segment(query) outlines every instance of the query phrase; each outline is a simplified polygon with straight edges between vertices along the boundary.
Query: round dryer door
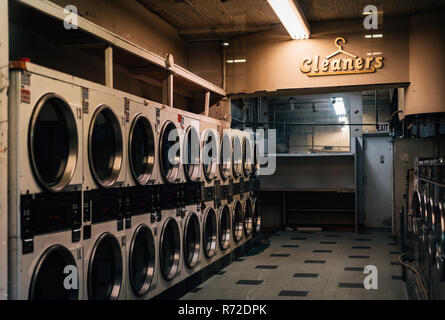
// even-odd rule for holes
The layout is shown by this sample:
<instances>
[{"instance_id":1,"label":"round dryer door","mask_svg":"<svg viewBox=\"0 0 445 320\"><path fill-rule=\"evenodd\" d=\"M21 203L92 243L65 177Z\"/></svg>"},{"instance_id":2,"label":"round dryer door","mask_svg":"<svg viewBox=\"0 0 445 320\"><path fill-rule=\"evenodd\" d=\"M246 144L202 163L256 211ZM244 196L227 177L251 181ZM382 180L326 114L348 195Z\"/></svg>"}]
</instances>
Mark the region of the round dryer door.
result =
<instances>
[{"instance_id":1,"label":"round dryer door","mask_svg":"<svg viewBox=\"0 0 445 320\"><path fill-rule=\"evenodd\" d=\"M108 107L104 105L97 109L92 118L89 133L89 141L88 145L89 151L89 160L92 173L97 183L104 187L110 187L116 182L119 177L122 164L123 150L122 132L119 121L113 111Z\"/></svg>"},{"instance_id":2,"label":"round dryer door","mask_svg":"<svg viewBox=\"0 0 445 320\"><path fill-rule=\"evenodd\" d=\"M179 267L180 257L180 233L179 229L178 224L174 218L170 217L165 221L162 230L160 240L160 257L161 271L164 278L169 281L173 279L176 275L178 271Z\"/></svg>"},{"instance_id":3,"label":"round dryer door","mask_svg":"<svg viewBox=\"0 0 445 320\"><path fill-rule=\"evenodd\" d=\"M129 155L131 172L134 180L141 185L146 185L149 181L152 175L155 161L155 142L153 130L149 120L139 113L134 119L130 129L129 142Z\"/></svg>"},{"instance_id":4,"label":"round dryer door","mask_svg":"<svg viewBox=\"0 0 445 320\"><path fill-rule=\"evenodd\" d=\"M261 229L261 221L260 204L260 200L257 198L255 201L254 209L253 214L254 231L255 233L259 233Z\"/></svg>"},{"instance_id":5,"label":"round dryer door","mask_svg":"<svg viewBox=\"0 0 445 320\"><path fill-rule=\"evenodd\" d=\"M201 176L200 163L200 139L199 134L196 128L190 126L186 132L184 143L183 154L183 158L184 170L188 180L193 181L199 181Z\"/></svg>"},{"instance_id":6,"label":"round dryer door","mask_svg":"<svg viewBox=\"0 0 445 320\"><path fill-rule=\"evenodd\" d=\"M37 263L32 276L29 291L29 300L78 300L79 289L78 276L76 285L70 281L65 281L69 275L65 273L65 267L70 266L77 267L74 257L68 249L60 245L54 245L46 250L42 255ZM76 289L66 288L65 284L72 285ZM73 281L77 278L73 276Z\"/></svg>"},{"instance_id":7,"label":"round dryer door","mask_svg":"<svg viewBox=\"0 0 445 320\"><path fill-rule=\"evenodd\" d=\"M88 296L90 300L114 300L118 299L122 284L123 268L122 254L119 242L116 237L109 233L104 233L99 237L94 246L90 257L88 269Z\"/></svg>"},{"instance_id":8,"label":"round dryer door","mask_svg":"<svg viewBox=\"0 0 445 320\"><path fill-rule=\"evenodd\" d=\"M129 268L130 282L132 290L135 295L140 297L145 295L149 290L154 276L156 255L155 250L155 241L152 233L150 229L147 225L143 224L138 226L135 232L134 232L130 247L129 256Z\"/></svg>"},{"instance_id":9,"label":"round dryer door","mask_svg":"<svg viewBox=\"0 0 445 320\"><path fill-rule=\"evenodd\" d=\"M233 174L234 178L239 178L242 172L242 147L240 138L236 135L233 139L232 144L233 148L232 153L232 164Z\"/></svg>"},{"instance_id":10,"label":"round dryer door","mask_svg":"<svg viewBox=\"0 0 445 320\"><path fill-rule=\"evenodd\" d=\"M34 175L41 186L47 190L56 192L64 189L70 182L74 174L78 160L78 132L75 117L70 106L64 98L52 93L44 96L40 99L35 108L31 117L28 135L29 143L29 154Z\"/></svg>"},{"instance_id":11,"label":"round dryer door","mask_svg":"<svg viewBox=\"0 0 445 320\"><path fill-rule=\"evenodd\" d=\"M420 220L422 215L421 210L422 210L421 199L419 194L416 190L413 195L412 202L412 225L413 231L415 234L419 234L421 226Z\"/></svg>"},{"instance_id":12,"label":"round dryer door","mask_svg":"<svg viewBox=\"0 0 445 320\"><path fill-rule=\"evenodd\" d=\"M178 130L175 124L171 121L167 121L164 125L161 132L160 139L160 145L159 149L161 173L166 183L172 183L176 182L177 177L179 173L180 159L181 150L180 149L180 139Z\"/></svg>"},{"instance_id":13,"label":"round dryer door","mask_svg":"<svg viewBox=\"0 0 445 320\"><path fill-rule=\"evenodd\" d=\"M243 140L243 152L242 156L243 172L245 177L249 177L252 173L253 164L253 160L251 146L249 139L245 138Z\"/></svg>"},{"instance_id":14,"label":"round dryer door","mask_svg":"<svg viewBox=\"0 0 445 320\"><path fill-rule=\"evenodd\" d=\"M437 240L435 256L436 260L436 266L437 270L441 272L441 280L442 282L445 275L443 272L445 253L445 209L444 205L441 201L438 205L438 213L437 232L438 238Z\"/></svg>"},{"instance_id":15,"label":"round dryer door","mask_svg":"<svg viewBox=\"0 0 445 320\"><path fill-rule=\"evenodd\" d=\"M215 211L213 208L209 208L206 213L204 218L203 227L203 243L204 253L207 258L211 258L215 255L216 251L217 241L217 220Z\"/></svg>"},{"instance_id":16,"label":"round dryer door","mask_svg":"<svg viewBox=\"0 0 445 320\"><path fill-rule=\"evenodd\" d=\"M219 240L220 248L223 250L229 249L228 248L230 244L231 228L231 222L230 209L228 205L224 205L224 206L221 211L219 225Z\"/></svg>"},{"instance_id":17,"label":"round dryer door","mask_svg":"<svg viewBox=\"0 0 445 320\"><path fill-rule=\"evenodd\" d=\"M226 134L224 134L221 141L220 160L220 171L222 179L226 180L230 178L231 177L232 165L232 148L230 136Z\"/></svg>"},{"instance_id":18,"label":"round dryer door","mask_svg":"<svg viewBox=\"0 0 445 320\"><path fill-rule=\"evenodd\" d=\"M217 172L218 152L217 145L217 141L216 134L210 129L206 131L203 141L202 160L205 178L209 182L215 179Z\"/></svg>"},{"instance_id":19,"label":"round dryer door","mask_svg":"<svg viewBox=\"0 0 445 320\"><path fill-rule=\"evenodd\" d=\"M240 201L237 201L234 207L233 214L233 226L232 224L234 240L238 242L242 239L243 227L243 215L242 206Z\"/></svg>"},{"instance_id":20,"label":"round dryer door","mask_svg":"<svg viewBox=\"0 0 445 320\"><path fill-rule=\"evenodd\" d=\"M187 218L185 222L184 233L184 256L186 264L189 268L194 268L198 264L199 260L201 245L200 226L198 216L194 213L190 213Z\"/></svg>"},{"instance_id":21,"label":"round dryer door","mask_svg":"<svg viewBox=\"0 0 445 320\"><path fill-rule=\"evenodd\" d=\"M244 224L244 232L246 236L250 235L252 233L253 229L253 210L251 198L247 198L245 204Z\"/></svg>"}]
</instances>

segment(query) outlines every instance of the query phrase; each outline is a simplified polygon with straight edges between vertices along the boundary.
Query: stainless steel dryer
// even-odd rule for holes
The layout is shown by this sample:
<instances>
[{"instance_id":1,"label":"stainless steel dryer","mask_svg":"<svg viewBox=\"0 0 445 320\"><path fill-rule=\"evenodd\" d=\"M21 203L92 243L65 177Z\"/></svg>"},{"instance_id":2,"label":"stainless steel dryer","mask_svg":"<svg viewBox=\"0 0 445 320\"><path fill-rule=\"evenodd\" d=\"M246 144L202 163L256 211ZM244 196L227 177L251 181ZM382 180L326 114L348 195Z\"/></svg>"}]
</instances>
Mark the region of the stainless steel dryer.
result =
<instances>
[{"instance_id":1,"label":"stainless steel dryer","mask_svg":"<svg viewBox=\"0 0 445 320\"><path fill-rule=\"evenodd\" d=\"M9 152L8 156L9 188L9 252L8 256L10 269L9 284L9 299L54 300L66 299L71 300L83 299L82 281L83 247L81 240L81 196L83 167L81 93L81 88L86 81L27 62L13 63L10 72L9 105Z\"/></svg>"}]
</instances>

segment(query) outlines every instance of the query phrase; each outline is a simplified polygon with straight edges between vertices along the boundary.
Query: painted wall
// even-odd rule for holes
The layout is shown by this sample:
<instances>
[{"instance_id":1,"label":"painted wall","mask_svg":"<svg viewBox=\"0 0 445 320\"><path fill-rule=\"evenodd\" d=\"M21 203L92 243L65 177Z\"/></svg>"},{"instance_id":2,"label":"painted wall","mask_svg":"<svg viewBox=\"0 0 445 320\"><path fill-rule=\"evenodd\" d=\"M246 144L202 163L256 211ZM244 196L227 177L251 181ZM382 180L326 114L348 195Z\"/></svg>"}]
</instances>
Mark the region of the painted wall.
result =
<instances>
[{"instance_id":1,"label":"painted wall","mask_svg":"<svg viewBox=\"0 0 445 320\"><path fill-rule=\"evenodd\" d=\"M120 0L98 0L94 1L86 0L53 0L51 1L63 7L67 5L75 5L78 9L79 15L101 26L146 49L163 57L168 53L174 54L175 63L187 68L187 58L186 43L179 35L178 30L173 27L140 4L136 1Z\"/></svg>"},{"instance_id":2,"label":"painted wall","mask_svg":"<svg viewBox=\"0 0 445 320\"><path fill-rule=\"evenodd\" d=\"M246 63L227 63L227 89L229 93L251 93L259 91L272 91L280 89L352 86L370 84L382 84L406 82L409 80L409 32L409 21L405 16L396 18L385 18L383 28L371 33L383 34L383 38L364 38L372 32L363 29L362 20L328 21L311 23L312 34L310 39L297 41L291 40L282 26L278 26L269 31L243 37L235 40L232 46L227 49L226 59L246 59ZM303 58L318 56L322 59L338 50L333 41L340 36L344 36L348 43L344 45L343 49L360 57L366 59L369 53L384 57L383 68L379 69L374 73L315 77L309 77L304 73L300 71L300 64ZM343 53L330 60L348 58Z\"/></svg>"},{"instance_id":3,"label":"painted wall","mask_svg":"<svg viewBox=\"0 0 445 320\"><path fill-rule=\"evenodd\" d=\"M411 83L406 92L406 105L404 111L404 115L426 113L445 112L445 10L433 12L423 13L411 17L410 22L409 52L410 56L409 67L409 80Z\"/></svg>"}]
</instances>

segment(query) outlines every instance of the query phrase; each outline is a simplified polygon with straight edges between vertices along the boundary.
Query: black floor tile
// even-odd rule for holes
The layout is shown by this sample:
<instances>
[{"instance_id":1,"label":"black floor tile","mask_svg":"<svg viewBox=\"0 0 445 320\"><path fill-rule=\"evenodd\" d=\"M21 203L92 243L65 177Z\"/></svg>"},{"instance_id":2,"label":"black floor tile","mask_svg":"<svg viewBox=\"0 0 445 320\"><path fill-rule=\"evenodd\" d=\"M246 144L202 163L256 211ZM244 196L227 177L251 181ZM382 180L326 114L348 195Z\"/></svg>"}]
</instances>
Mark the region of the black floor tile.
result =
<instances>
[{"instance_id":1,"label":"black floor tile","mask_svg":"<svg viewBox=\"0 0 445 320\"><path fill-rule=\"evenodd\" d=\"M354 240L357 241L368 242L372 241L372 239L362 238L358 238Z\"/></svg>"},{"instance_id":2,"label":"black floor tile","mask_svg":"<svg viewBox=\"0 0 445 320\"><path fill-rule=\"evenodd\" d=\"M348 257L351 259L368 259L371 257L369 256L363 256L359 255L355 256L356 255L352 255Z\"/></svg>"},{"instance_id":3,"label":"black floor tile","mask_svg":"<svg viewBox=\"0 0 445 320\"><path fill-rule=\"evenodd\" d=\"M326 263L326 260L305 260L304 263L320 264L322 264Z\"/></svg>"},{"instance_id":4,"label":"black floor tile","mask_svg":"<svg viewBox=\"0 0 445 320\"><path fill-rule=\"evenodd\" d=\"M332 253L332 250L313 250L313 253Z\"/></svg>"},{"instance_id":5,"label":"black floor tile","mask_svg":"<svg viewBox=\"0 0 445 320\"><path fill-rule=\"evenodd\" d=\"M259 285L264 281L262 280L240 280L235 284L242 285Z\"/></svg>"},{"instance_id":6,"label":"black floor tile","mask_svg":"<svg viewBox=\"0 0 445 320\"><path fill-rule=\"evenodd\" d=\"M371 249L371 247L369 246L353 246L352 249Z\"/></svg>"},{"instance_id":7,"label":"black floor tile","mask_svg":"<svg viewBox=\"0 0 445 320\"><path fill-rule=\"evenodd\" d=\"M283 245L280 247L287 248L298 248L301 246L297 245Z\"/></svg>"},{"instance_id":8,"label":"black floor tile","mask_svg":"<svg viewBox=\"0 0 445 320\"><path fill-rule=\"evenodd\" d=\"M307 240L307 238L305 237L292 237L291 240Z\"/></svg>"},{"instance_id":9,"label":"black floor tile","mask_svg":"<svg viewBox=\"0 0 445 320\"><path fill-rule=\"evenodd\" d=\"M338 287L341 288L364 288L364 287L363 283L339 283Z\"/></svg>"},{"instance_id":10,"label":"black floor tile","mask_svg":"<svg viewBox=\"0 0 445 320\"><path fill-rule=\"evenodd\" d=\"M279 296L298 297L306 297L308 293L307 291L288 291L284 290L279 293Z\"/></svg>"},{"instance_id":11,"label":"black floor tile","mask_svg":"<svg viewBox=\"0 0 445 320\"><path fill-rule=\"evenodd\" d=\"M337 244L337 242L329 241L321 241L320 244Z\"/></svg>"},{"instance_id":12,"label":"black floor tile","mask_svg":"<svg viewBox=\"0 0 445 320\"><path fill-rule=\"evenodd\" d=\"M319 274L307 273L296 273L292 276L294 277L301 278L317 278Z\"/></svg>"},{"instance_id":13,"label":"black floor tile","mask_svg":"<svg viewBox=\"0 0 445 320\"><path fill-rule=\"evenodd\" d=\"M270 257L288 257L291 255L289 254L271 254Z\"/></svg>"},{"instance_id":14,"label":"black floor tile","mask_svg":"<svg viewBox=\"0 0 445 320\"><path fill-rule=\"evenodd\" d=\"M326 237L341 237L341 235L331 234L330 235L326 235Z\"/></svg>"},{"instance_id":15,"label":"black floor tile","mask_svg":"<svg viewBox=\"0 0 445 320\"><path fill-rule=\"evenodd\" d=\"M353 271L362 272L364 271L364 267L346 267L345 266L344 271Z\"/></svg>"},{"instance_id":16,"label":"black floor tile","mask_svg":"<svg viewBox=\"0 0 445 320\"><path fill-rule=\"evenodd\" d=\"M278 267L278 265L258 265L254 268L257 269L277 269Z\"/></svg>"}]
</instances>

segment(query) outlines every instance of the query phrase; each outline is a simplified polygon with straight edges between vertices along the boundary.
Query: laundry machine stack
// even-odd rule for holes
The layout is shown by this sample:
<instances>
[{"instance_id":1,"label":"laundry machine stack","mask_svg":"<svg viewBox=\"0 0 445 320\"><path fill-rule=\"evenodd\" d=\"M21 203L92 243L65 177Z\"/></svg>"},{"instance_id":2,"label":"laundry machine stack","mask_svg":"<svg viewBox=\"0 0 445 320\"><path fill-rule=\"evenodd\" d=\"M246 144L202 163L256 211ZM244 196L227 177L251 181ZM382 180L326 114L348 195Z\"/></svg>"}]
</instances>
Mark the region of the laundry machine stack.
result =
<instances>
[{"instance_id":1,"label":"laundry machine stack","mask_svg":"<svg viewBox=\"0 0 445 320\"><path fill-rule=\"evenodd\" d=\"M413 231L416 236L416 245L415 250L416 262L422 275L428 295L434 299L441 299L445 298L445 272L444 274L445 224L444 208L445 200L445 161L442 159L430 159L420 158L415 160L414 173L415 171L414 186L414 192L412 198L412 206L411 210L412 224Z\"/></svg>"},{"instance_id":2,"label":"laundry machine stack","mask_svg":"<svg viewBox=\"0 0 445 320\"><path fill-rule=\"evenodd\" d=\"M81 87L67 82L63 74L36 66L24 71L19 65L10 69L9 108L9 152L8 156L9 188L9 229L8 260L10 273L9 284L9 299L81 299L83 295L82 269L84 260L81 233L82 217L83 155L83 124L81 114ZM65 283L64 279L71 273L73 278Z\"/></svg>"},{"instance_id":3,"label":"laundry machine stack","mask_svg":"<svg viewBox=\"0 0 445 320\"><path fill-rule=\"evenodd\" d=\"M211 265L214 271L218 270L217 262L243 244L255 230L256 195L254 191L254 144L247 132L233 131L227 122L177 109L27 62L12 63L10 75L9 123L10 127L9 144L9 271L9 294L12 299L36 299L141 300L156 297Z\"/></svg>"},{"instance_id":4,"label":"laundry machine stack","mask_svg":"<svg viewBox=\"0 0 445 320\"><path fill-rule=\"evenodd\" d=\"M158 248L159 238L159 213L158 208L160 179L159 174L159 161L157 160L159 135L157 122L162 105L145 101L136 97L124 97L129 119L128 142L128 156L127 179L124 201L127 205L125 224L127 237L126 254L127 271L126 276L126 299L136 300L141 299L148 299L156 295L157 289L159 262Z\"/></svg>"}]
</instances>

